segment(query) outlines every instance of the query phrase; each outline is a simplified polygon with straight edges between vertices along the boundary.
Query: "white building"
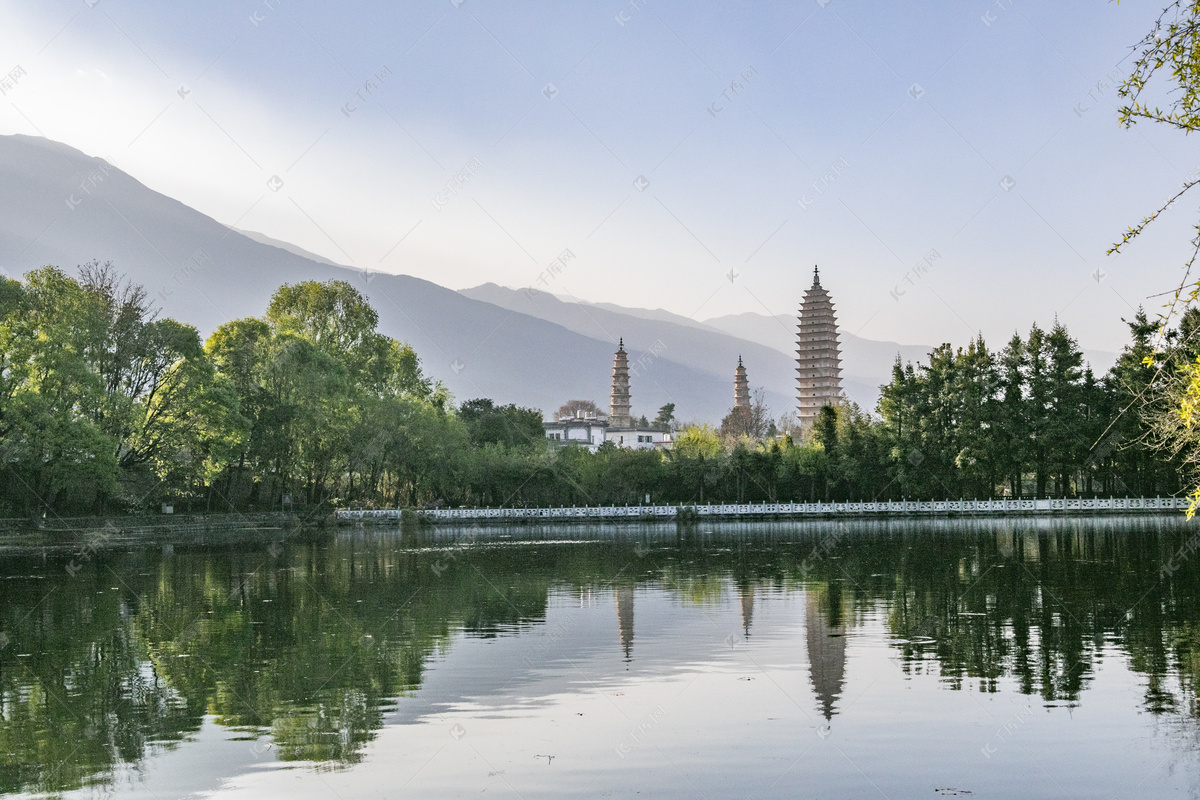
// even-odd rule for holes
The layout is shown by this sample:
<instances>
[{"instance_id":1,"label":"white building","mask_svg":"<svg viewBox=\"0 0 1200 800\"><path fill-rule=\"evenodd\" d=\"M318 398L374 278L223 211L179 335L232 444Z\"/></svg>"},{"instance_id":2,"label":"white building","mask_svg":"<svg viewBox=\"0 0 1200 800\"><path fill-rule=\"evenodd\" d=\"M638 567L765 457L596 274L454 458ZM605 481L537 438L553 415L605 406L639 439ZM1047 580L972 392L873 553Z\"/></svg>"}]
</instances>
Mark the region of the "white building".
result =
<instances>
[{"instance_id":1,"label":"white building","mask_svg":"<svg viewBox=\"0 0 1200 800\"><path fill-rule=\"evenodd\" d=\"M610 427L607 417L583 416L581 412L577 417L543 423L546 437L556 444L562 446L573 445L586 447L594 453L607 441L618 447L633 449L658 449L669 448L672 443L672 434L668 431L654 430L636 427Z\"/></svg>"},{"instance_id":2,"label":"white building","mask_svg":"<svg viewBox=\"0 0 1200 800\"><path fill-rule=\"evenodd\" d=\"M607 420L598 418L594 416L587 417L579 416L556 421L543 423L546 436L556 444L564 446L572 444L586 447L594 453L606 440Z\"/></svg>"},{"instance_id":3,"label":"white building","mask_svg":"<svg viewBox=\"0 0 1200 800\"><path fill-rule=\"evenodd\" d=\"M609 443L622 448L646 450L670 448L673 440L671 432L635 426L631 412L628 358L621 338L614 356L609 416L603 417L594 413L585 416L583 411L576 411L576 417L543 423L547 438L564 446L571 445L586 446L594 453L602 444Z\"/></svg>"},{"instance_id":4,"label":"white building","mask_svg":"<svg viewBox=\"0 0 1200 800\"><path fill-rule=\"evenodd\" d=\"M605 435L605 441L611 442L619 447L624 447L634 449L659 449L670 448L672 441L672 434L668 431L654 430L643 428L614 428L606 428Z\"/></svg>"}]
</instances>

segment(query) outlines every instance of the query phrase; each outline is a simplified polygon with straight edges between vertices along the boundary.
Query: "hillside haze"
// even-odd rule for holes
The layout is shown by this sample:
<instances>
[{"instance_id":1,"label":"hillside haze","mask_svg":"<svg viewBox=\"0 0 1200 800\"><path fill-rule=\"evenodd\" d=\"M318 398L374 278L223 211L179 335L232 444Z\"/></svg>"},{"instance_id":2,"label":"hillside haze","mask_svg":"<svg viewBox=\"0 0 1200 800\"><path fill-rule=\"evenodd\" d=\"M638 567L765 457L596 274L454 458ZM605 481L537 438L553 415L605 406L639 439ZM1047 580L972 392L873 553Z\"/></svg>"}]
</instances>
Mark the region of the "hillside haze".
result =
<instances>
[{"instance_id":1,"label":"hillside haze","mask_svg":"<svg viewBox=\"0 0 1200 800\"><path fill-rule=\"evenodd\" d=\"M530 293L489 283L461 291L468 297L542 318L584 335L615 340L620 334L627 344L645 352L659 343L663 353L674 361L724 380L731 387L732 375L739 356L743 359L752 388L764 387L768 406L778 415L794 407L796 390L794 345L796 317L772 317L750 313L700 322L661 310L631 309L609 304L571 302L546 292ZM843 357L842 385L847 397L869 411L873 411L879 396L879 386L888 382L895 356L915 360L922 358L933 348L867 340L840 331Z\"/></svg>"},{"instance_id":2,"label":"hillside haze","mask_svg":"<svg viewBox=\"0 0 1200 800\"><path fill-rule=\"evenodd\" d=\"M146 186L109 163L45 138L0 135L0 269L13 277L50 263L74 275L77 265L93 260L110 261L131 280L145 286L162 313L193 325L205 336L225 321L263 314L272 292L284 282L341 279L360 289L379 313L381 332L414 345L428 374L445 383L458 401L479 397L541 409L547 416L568 399L588 399L607 406L612 358L618 340L623 338L631 361L634 414L653 417L662 404L675 402L677 419L719 422L732 404L732 375L739 356L747 367L752 387L762 387L773 416L793 408L795 390L793 345L796 318L747 313L697 321L660 309L632 309L504 288L491 283L457 292L411 276L374 273L338 265L284 241L227 226ZM906 361L922 361L931 347L867 340L842 330L843 385L849 399L872 411L897 353ZM1114 354L1084 351L1100 372L1115 360Z\"/></svg>"},{"instance_id":3,"label":"hillside haze","mask_svg":"<svg viewBox=\"0 0 1200 800\"><path fill-rule=\"evenodd\" d=\"M665 312L642 312L616 306L567 302L545 292L532 293L489 284L460 291L464 296L552 322L576 333L615 344L622 338L630 355L632 379L636 387L639 377L652 382L658 382L657 366L659 359L666 359L711 377L721 385L720 401L732 405L732 380L739 356L743 358L753 387L764 387L767 392L766 402L776 416L792 406L794 360L761 344L743 340Z\"/></svg>"},{"instance_id":4,"label":"hillside haze","mask_svg":"<svg viewBox=\"0 0 1200 800\"><path fill-rule=\"evenodd\" d=\"M842 329L839 336L844 381L866 383L874 387L889 381L893 364L898 354L903 361L919 362L925 359L933 347L925 345L905 345L894 342L868 340ZM794 354L798 317L786 315L771 316L752 312L709 318L704 324L733 336L755 342L782 353Z\"/></svg>"},{"instance_id":5,"label":"hillside haze","mask_svg":"<svg viewBox=\"0 0 1200 800\"><path fill-rule=\"evenodd\" d=\"M540 409L549 414L569 398L587 398L606 406L614 342L582 334L533 315L490 304L411 276L370 273L316 261L302 250L258 234L248 236L151 189L105 161L41 137L0 136L0 268L13 278L49 263L75 275L77 265L93 260L110 261L131 280L145 286L163 314L196 326L205 336L225 321L263 314L272 293L282 282L343 279L362 291L379 313L381 332L414 345L428 374L444 382L459 401L480 396ZM652 417L661 405L674 401L679 418L718 421L732 403L732 362L724 376L686 366L665 350L651 356L631 348L631 362L645 362L633 384L634 412Z\"/></svg>"},{"instance_id":6,"label":"hillside haze","mask_svg":"<svg viewBox=\"0 0 1200 800\"><path fill-rule=\"evenodd\" d=\"M895 357L899 354L903 362L919 363L924 360L933 347L925 345L907 345L891 342L865 339L842 329L839 333L843 363L843 375L853 381L864 376L874 376L870 379L882 384L888 382ZM732 335L790 354L794 348L796 317L786 315L771 316L750 312L707 319L704 324ZM1105 374L1116 362L1118 353L1081 347L1085 360L1099 376ZM987 342L993 352L1002 348L1008 342ZM965 347L966 342L958 340L953 345Z\"/></svg>"}]
</instances>

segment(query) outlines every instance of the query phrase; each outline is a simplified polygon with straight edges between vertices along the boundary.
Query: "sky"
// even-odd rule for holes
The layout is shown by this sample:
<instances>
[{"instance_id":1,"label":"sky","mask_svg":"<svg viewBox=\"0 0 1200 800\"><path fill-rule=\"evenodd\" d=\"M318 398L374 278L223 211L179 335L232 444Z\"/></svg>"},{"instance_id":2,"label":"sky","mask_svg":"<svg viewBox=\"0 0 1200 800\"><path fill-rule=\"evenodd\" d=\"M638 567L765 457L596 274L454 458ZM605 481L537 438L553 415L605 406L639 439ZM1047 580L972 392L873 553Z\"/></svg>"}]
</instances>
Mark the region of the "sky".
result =
<instances>
[{"instance_id":1,"label":"sky","mask_svg":"<svg viewBox=\"0 0 1200 800\"><path fill-rule=\"evenodd\" d=\"M1161 127L1119 127L1117 87L1129 69L1131 50L1162 9L1157 1L1021 3L1013 0L867 3L854 0L700 3L630 0L573 3L448 0L339 3L257 0L162 3L134 0L0 0L0 69L19 76L0 98L0 132L47 136L109 161L149 186L232 226L261 232L362 270L410 274L456 289L490 282L588 301L664 309L699 320L743 312L794 314L818 264L844 329L863 337L917 344L964 343L978 332L998 347L1015 331L1062 320L1085 347L1116 351L1128 340L1124 323L1141 304L1153 313L1180 279L1197 210L1192 200L1173 209L1119 257L1104 254L1125 229L1161 204L1200 167L1182 135Z\"/></svg>"}]
</instances>

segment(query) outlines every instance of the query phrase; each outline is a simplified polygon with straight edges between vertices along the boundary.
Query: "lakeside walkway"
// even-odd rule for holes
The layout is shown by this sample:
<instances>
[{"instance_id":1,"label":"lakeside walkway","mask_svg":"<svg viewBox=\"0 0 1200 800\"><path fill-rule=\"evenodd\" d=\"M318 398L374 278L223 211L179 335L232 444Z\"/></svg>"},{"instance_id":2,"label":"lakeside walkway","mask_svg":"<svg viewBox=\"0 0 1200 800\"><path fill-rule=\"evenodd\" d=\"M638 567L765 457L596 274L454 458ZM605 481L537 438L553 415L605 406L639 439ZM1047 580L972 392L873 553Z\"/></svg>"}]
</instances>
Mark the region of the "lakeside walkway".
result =
<instances>
[{"instance_id":1,"label":"lakeside walkway","mask_svg":"<svg viewBox=\"0 0 1200 800\"><path fill-rule=\"evenodd\" d=\"M399 521L405 513L433 522L451 522L485 520L569 520L671 519L681 515L685 517L726 519L770 518L862 518L896 516L990 516L1015 515L1057 516L1075 514L1180 513L1188 508L1189 500L1183 497L1147 498L1050 498L970 500L726 504L557 507L553 508L460 508L423 510L381 509L344 509L336 511L337 522L380 522Z\"/></svg>"}]
</instances>

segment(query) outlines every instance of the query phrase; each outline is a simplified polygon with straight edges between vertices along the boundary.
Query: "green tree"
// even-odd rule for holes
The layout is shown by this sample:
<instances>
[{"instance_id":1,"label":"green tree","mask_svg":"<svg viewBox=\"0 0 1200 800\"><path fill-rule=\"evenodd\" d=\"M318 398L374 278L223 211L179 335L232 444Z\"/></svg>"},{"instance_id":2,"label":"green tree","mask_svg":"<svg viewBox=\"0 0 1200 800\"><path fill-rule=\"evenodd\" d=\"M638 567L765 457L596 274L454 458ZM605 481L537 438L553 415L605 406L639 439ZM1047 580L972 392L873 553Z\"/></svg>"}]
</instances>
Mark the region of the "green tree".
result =
<instances>
[{"instance_id":1,"label":"green tree","mask_svg":"<svg viewBox=\"0 0 1200 800\"><path fill-rule=\"evenodd\" d=\"M1063 325L1057 319L1046 339L1048 362L1047 398L1049 417L1044 433L1043 446L1048 456L1049 470L1055 478L1057 495L1064 496L1073 493L1072 473L1083 463L1089 443L1085 438L1089 430L1082 353Z\"/></svg>"},{"instance_id":2,"label":"green tree","mask_svg":"<svg viewBox=\"0 0 1200 800\"><path fill-rule=\"evenodd\" d=\"M966 352L959 351L955 390L958 401L957 424L957 452L953 461L961 477L961 486L975 497L991 497L998 482L999 471L995 451L989 444L1005 433L997 429L1000 382L996 359L988 348L981 334L970 343Z\"/></svg>"},{"instance_id":3,"label":"green tree","mask_svg":"<svg viewBox=\"0 0 1200 800\"><path fill-rule=\"evenodd\" d=\"M1026 404L1026 372L1028 364L1027 347L1019 334L1015 333L999 356L999 388L1000 394L996 428L997 435L991 442L990 447L1000 472L1007 478L1012 496L1020 498L1024 493L1024 475L1032 444L1029 429L1029 416Z\"/></svg>"},{"instance_id":4,"label":"green tree","mask_svg":"<svg viewBox=\"0 0 1200 800\"><path fill-rule=\"evenodd\" d=\"M918 465L922 458L920 448L919 412L917 398L917 377L913 364L903 364L898 354L893 365L891 382L882 387L877 409L882 419L883 429L882 434L888 448L888 460L891 476L888 484L896 487L900 495L907 496L916 490Z\"/></svg>"},{"instance_id":5,"label":"green tree","mask_svg":"<svg viewBox=\"0 0 1200 800\"><path fill-rule=\"evenodd\" d=\"M1029 451L1030 466L1034 477L1036 496L1046 496L1050 474L1052 438L1048 435L1052 422L1050 356L1046 333L1035 323L1031 328L1025 343L1026 366L1025 379L1026 392L1025 399L1025 421L1028 428L1030 444Z\"/></svg>"},{"instance_id":6,"label":"green tree","mask_svg":"<svg viewBox=\"0 0 1200 800\"><path fill-rule=\"evenodd\" d=\"M458 416L467 427L472 445L501 444L509 447L542 448L546 442L541 412L535 409L523 408L510 404L498 407L491 399L481 398L464 402L458 409Z\"/></svg>"},{"instance_id":7,"label":"green tree","mask_svg":"<svg viewBox=\"0 0 1200 800\"><path fill-rule=\"evenodd\" d=\"M1142 121L1166 125L1188 134L1200 129L1200 0L1177 0L1167 6L1145 37L1137 45L1134 66L1118 92L1124 103L1119 112L1119 121L1127 129ZM1141 409L1154 429L1153 442L1187 471L1192 487L1192 503L1187 515L1192 516L1200 505L1200 419L1195 412L1200 395L1200 360L1181 361L1168 370L1165 357L1147 357L1147 362L1160 366L1151 378L1150 391L1142 393ZM1168 344L1168 328L1200 299L1200 283L1192 280L1192 269L1200 252L1200 223L1194 223L1190 253L1184 265L1183 275L1158 326L1158 350L1165 350ZM1200 181L1200 177L1192 176L1158 208L1128 229L1108 251L1111 255L1119 252ZM1156 97L1170 97L1165 107L1159 106Z\"/></svg>"},{"instance_id":8,"label":"green tree","mask_svg":"<svg viewBox=\"0 0 1200 800\"><path fill-rule=\"evenodd\" d=\"M378 335L375 330L378 323L378 315L358 290L345 281L304 281L297 284L284 284L273 295L266 313L266 320L276 334L288 334L304 338L326 354L358 355L362 350L370 351Z\"/></svg>"},{"instance_id":9,"label":"green tree","mask_svg":"<svg viewBox=\"0 0 1200 800\"><path fill-rule=\"evenodd\" d=\"M27 273L22 289L5 282L2 296L6 312L0 324L0 351L4 359L0 399L0 449L8 475L4 490L10 506L27 511L39 507L53 512L95 507L118 490L117 438L101 424L106 404L103 380L94 368L91 357L103 348L104 330L102 309L94 296L57 268L47 267Z\"/></svg>"}]
</instances>

